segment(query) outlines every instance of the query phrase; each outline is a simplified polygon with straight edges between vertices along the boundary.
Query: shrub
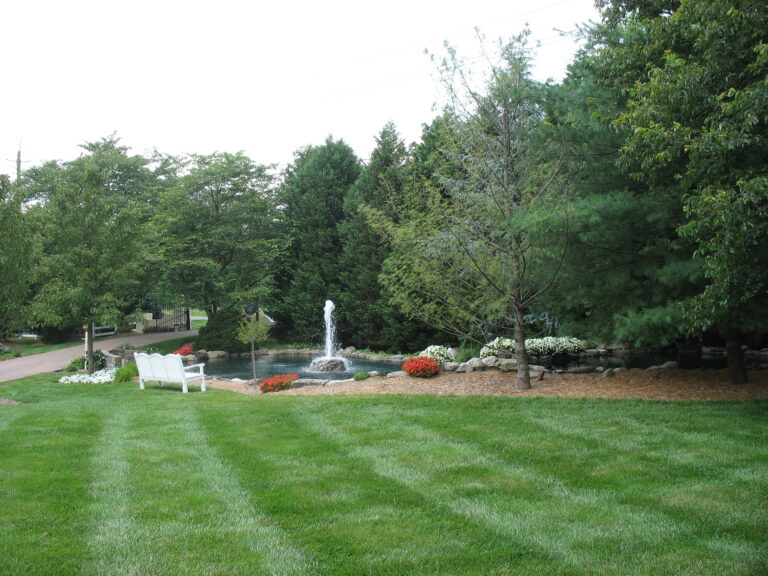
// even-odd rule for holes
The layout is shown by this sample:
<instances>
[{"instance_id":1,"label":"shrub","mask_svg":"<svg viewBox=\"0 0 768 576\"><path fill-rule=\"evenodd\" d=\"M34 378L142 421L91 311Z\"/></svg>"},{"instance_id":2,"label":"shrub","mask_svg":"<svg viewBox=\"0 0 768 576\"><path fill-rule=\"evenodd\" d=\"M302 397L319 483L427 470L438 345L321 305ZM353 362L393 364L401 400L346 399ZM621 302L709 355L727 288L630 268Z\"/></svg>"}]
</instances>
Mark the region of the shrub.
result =
<instances>
[{"instance_id":1,"label":"shrub","mask_svg":"<svg viewBox=\"0 0 768 576\"><path fill-rule=\"evenodd\" d=\"M547 337L541 338L526 340L526 347L529 353L534 356L543 356L547 355L562 356L570 356L575 355L584 350L585 346L584 342L572 337Z\"/></svg>"},{"instance_id":2,"label":"shrub","mask_svg":"<svg viewBox=\"0 0 768 576\"><path fill-rule=\"evenodd\" d=\"M129 382L139 375L137 365L132 362L123 366L116 371L114 377L114 382L119 383Z\"/></svg>"},{"instance_id":3,"label":"shrub","mask_svg":"<svg viewBox=\"0 0 768 576\"><path fill-rule=\"evenodd\" d=\"M359 371L354 373L353 377L355 381L360 381L366 379L368 376L368 372L364 371Z\"/></svg>"},{"instance_id":4,"label":"shrub","mask_svg":"<svg viewBox=\"0 0 768 576\"><path fill-rule=\"evenodd\" d=\"M287 374L283 375L275 375L262 381L259 389L264 393L290 388L293 381L299 378L299 376L295 374Z\"/></svg>"},{"instance_id":5,"label":"shrub","mask_svg":"<svg viewBox=\"0 0 768 576\"><path fill-rule=\"evenodd\" d=\"M514 355L515 351L515 345L514 340L503 337L498 337L485 345L480 351L480 358L484 358L492 356L497 356L505 354Z\"/></svg>"},{"instance_id":6,"label":"shrub","mask_svg":"<svg viewBox=\"0 0 768 576\"><path fill-rule=\"evenodd\" d=\"M85 369L86 359L86 355L72 360L65 370L70 372ZM102 370L106 365L106 360L102 350L95 350L93 355L94 361L94 370Z\"/></svg>"},{"instance_id":7,"label":"shrub","mask_svg":"<svg viewBox=\"0 0 768 576\"><path fill-rule=\"evenodd\" d=\"M188 346L182 346L182 347L172 352L172 354L175 354L184 356L189 355L193 353L193 350Z\"/></svg>"},{"instance_id":8,"label":"shrub","mask_svg":"<svg viewBox=\"0 0 768 576\"><path fill-rule=\"evenodd\" d=\"M431 345L417 355L420 357L428 357L433 359L440 363L455 361L455 355L448 347L436 345Z\"/></svg>"},{"instance_id":9,"label":"shrub","mask_svg":"<svg viewBox=\"0 0 768 576\"><path fill-rule=\"evenodd\" d=\"M526 339L526 349L530 355L539 357L553 355L558 356L570 356L575 355L584 350L585 346L584 342L575 338L569 337L546 337L542 338ZM508 338L498 337L484 346L479 354L481 358L499 355L499 351L503 351L513 355L515 351L515 345L514 341Z\"/></svg>"},{"instance_id":10,"label":"shrub","mask_svg":"<svg viewBox=\"0 0 768 576\"><path fill-rule=\"evenodd\" d=\"M432 358L424 356L419 356L407 360L402 367L403 370L411 376L420 377L431 377L437 374L440 370L440 364Z\"/></svg>"},{"instance_id":11,"label":"shrub","mask_svg":"<svg viewBox=\"0 0 768 576\"><path fill-rule=\"evenodd\" d=\"M477 346L475 347L462 347L459 354L456 356L455 361L458 362L466 362L472 359L480 356L481 351L481 347Z\"/></svg>"},{"instance_id":12,"label":"shrub","mask_svg":"<svg viewBox=\"0 0 768 576\"><path fill-rule=\"evenodd\" d=\"M240 341L237 337L238 330L243 317L242 313L238 310L222 310L208 320L207 325L200 329L196 347L208 350L221 350L229 352L244 352L249 349L248 345Z\"/></svg>"}]
</instances>

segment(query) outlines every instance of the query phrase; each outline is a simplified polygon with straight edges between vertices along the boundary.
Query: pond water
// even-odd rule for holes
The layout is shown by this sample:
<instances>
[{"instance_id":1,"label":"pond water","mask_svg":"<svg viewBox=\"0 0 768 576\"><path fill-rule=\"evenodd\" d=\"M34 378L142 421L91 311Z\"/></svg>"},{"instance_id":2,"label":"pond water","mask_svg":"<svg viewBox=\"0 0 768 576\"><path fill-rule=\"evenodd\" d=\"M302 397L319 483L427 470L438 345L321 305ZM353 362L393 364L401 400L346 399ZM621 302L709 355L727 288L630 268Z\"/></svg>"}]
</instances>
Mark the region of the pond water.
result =
<instances>
[{"instance_id":1,"label":"pond water","mask_svg":"<svg viewBox=\"0 0 768 576\"><path fill-rule=\"evenodd\" d=\"M400 364L389 362L378 362L350 359L350 369L344 372L309 372L308 368L312 358L305 356L287 355L283 356L266 355L256 357L256 373L259 380L278 374L297 374L302 377L336 380L352 378L355 372L362 371L370 372L377 371L387 373L400 370ZM252 377L251 359L248 355L241 358L210 359L206 362L205 373L229 379L238 378L249 381Z\"/></svg>"}]
</instances>

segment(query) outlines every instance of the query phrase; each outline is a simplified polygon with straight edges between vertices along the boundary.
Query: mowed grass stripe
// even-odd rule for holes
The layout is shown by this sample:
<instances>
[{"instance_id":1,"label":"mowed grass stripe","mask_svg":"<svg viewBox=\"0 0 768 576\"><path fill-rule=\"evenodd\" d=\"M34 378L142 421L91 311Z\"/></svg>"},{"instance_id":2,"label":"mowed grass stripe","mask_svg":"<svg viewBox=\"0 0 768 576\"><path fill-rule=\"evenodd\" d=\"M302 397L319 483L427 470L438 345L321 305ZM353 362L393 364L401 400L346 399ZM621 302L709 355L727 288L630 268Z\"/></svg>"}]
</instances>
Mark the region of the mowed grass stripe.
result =
<instances>
[{"instance_id":1,"label":"mowed grass stripe","mask_svg":"<svg viewBox=\"0 0 768 576\"><path fill-rule=\"evenodd\" d=\"M14 412L4 412L0 406L0 418L9 413L9 424L0 436L0 574L31 576L59 574L79 574L81 560L87 553L84 535L88 525L88 516L82 505L88 497L90 453L97 436L101 418L88 406L73 406L63 409L31 405L11 406Z\"/></svg>"},{"instance_id":2,"label":"mowed grass stripe","mask_svg":"<svg viewBox=\"0 0 768 576\"><path fill-rule=\"evenodd\" d=\"M307 416L333 400L274 397L258 399L259 407L223 413L218 407L204 407L209 434L255 489L261 507L271 515L284 518L290 532L317 557L325 574L484 574L506 574L523 566L533 571L543 560L537 552L519 546L510 539L500 539L481 526L469 525L464 517L449 514L425 501L422 490L413 490L374 471L368 461L348 453L346 447L306 426Z\"/></svg>"},{"instance_id":3,"label":"mowed grass stripe","mask_svg":"<svg viewBox=\"0 0 768 576\"><path fill-rule=\"evenodd\" d=\"M192 446L197 457L195 466L207 481L207 489L225 506L225 516L219 519L219 523L228 525L249 548L264 559L264 573L280 576L309 574L317 569L316 563L308 559L305 554L292 545L289 536L254 507L250 493L244 489L233 469L221 460L204 431L198 415L190 409L180 412L181 419L179 425L182 436Z\"/></svg>"},{"instance_id":4,"label":"mowed grass stripe","mask_svg":"<svg viewBox=\"0 0 768 576\"><path fill-rule=\"evenodd\" d=\"M569 507L570 498L565 498L555 511L563 517L563 527L572 513L579 513L562 542L595 526L599 528L590 544L596 556L603 549L609 564L613 561L610 542L647 563L633 563L630 570L655 570L657 566L675 566L671 558L678 558L678 573L727 573L752 570L751 566L764 566L768 557L768 541L761 537L768 527L768 507L754 507L753 503L768 500L768 429L761 424L767 415L765 403L740 403L732 405L641 402L530 400L495 404L479 399L465 404L466 417L461 423L445 420L443 411L418 406L397 412L399 419L412 420L462 444L468 442L506 462L524 462L531 468L557 471L560 481L581 493L594 493L602 504L609 504L612 517L616 512L636 521L622 523L618 517L601 527L606 517L588 506ZM698 557L695 566L686 559L686 549ZM743 428L727 425L735 418L743 423ZM546 535L553 530L545 525L536 529ZM703 546L710 550L703 555L694 549ZM655 524L661 518L663 531ZM658 536L649 541L646 534Z\"/></svg>"},{"instance_id":5,"label":"mowed grass stripe","mask_svg":"<svg viewBox=\"0 0 768 576\"><path fill-rule=\"evenodd\" d=\"M436 506L441 506L504 535L553 555L573 569L594 567L609 568L616 573L644 573L658 565L658 557L673 555L698 537L699 524L669 512L663 505L647 506L647 502L611 488L573 482L571 472L566 469L563 478L540 473L535 466L514 464L487 453L474 444L447 438L428 427L407 421L407 412L381 403L362 412L352 421L346 420L346 414L332 411L330 417L316 413L305 415L305 420L321 433L333 438L354 456L368 460L377 473L420 492ZM749 548L747 557L714 555L699 559L698 566L715 572L719 567L746 566L758 561L764 547L756 544ZM640 560L627 567L623 560L613 561L616 545ZM380 441L371 443L370 435L365 436L365 444L357 442L363 432L361 426L381 430ZM573 449L565 442L562 449L579 454L581 447ZM673 570L682 571L690 567L682 563ZM740 543L736 550L745 551L744 541L733 540ZM343 416L333 421L333 413Z\"/></svg>"},{"instance_id":6,"label":"mowed grass stripe","mask_svg":"<svg viewBox=\"0 0 768 576\"><path fill-rule=\"evenodd\" d=\"M230 467L223 462L208 442L192 402L179 395L159 391L147 395L147 401L120 408L103 432L94 458L93 521L89 541L94 559L86 573L103 574L261 574L290 575L311 573L313 566L289 541L289 537L256 510Z\"/></svg>"},{"instance_id":7,"label":"mowed grass stripe","mask_svg":"<svg viewBox=\"0 0 768 576\"><path fill-rule=\"evenodd\" d=\"M318 434L332 440L352 458L365 461L376 474L418 494L435 509L459 516L527 548L532 556L549 559L552 564L571 560L562 551L541 545L536 538L537 532L529 532L530 519L520 513L505 513L496 501L487 502L479 499L463 496L460 487L450 483L445 474L454 466L471 467L480 463L469 447L442 441L439 437L415 426L404 428L401 421L380 417L387 415L387 406L377 406L363 414L358 413L355 422L335 423L318 412L303 414L304 422ZM385 439L372 442L370 436L346 430L361 425L380 432ZM513 482L532 482L532 477L529 471L515 470ZM498 539L489 535L489 541ZM553 480L540 477L544 482ZM364 444L358 441L364 437Z\"/></svg>"},{"instance_id":8,"label":"mowed grass stripe","mask_svg":"<svg viewBox=\"0 0 768 576\"><path fill-rule=\"evenodd\" d=\"M151 539L144 529L137 524L133 515L133 496L130 489L131 471L127 456L129 413L121 409L105 422L95 449L92 461L92 510L88 544L92 561L86 568L86 572L101 576L118 575L139 575L155 573L156 568L149 550Z\"/></svg>"},{"instance_id":9,"label":"mowed grass stripe","mask_svg":"<svg viewBox=\"0 0 768 576\"><path fill-rule=\"evenodd\" d=\"M25 413L24 409L17 406L2 406L0 409L3 412L0 412L0 435L6 430L10 429L15 421Z\"/></svg>"}]
</instances>

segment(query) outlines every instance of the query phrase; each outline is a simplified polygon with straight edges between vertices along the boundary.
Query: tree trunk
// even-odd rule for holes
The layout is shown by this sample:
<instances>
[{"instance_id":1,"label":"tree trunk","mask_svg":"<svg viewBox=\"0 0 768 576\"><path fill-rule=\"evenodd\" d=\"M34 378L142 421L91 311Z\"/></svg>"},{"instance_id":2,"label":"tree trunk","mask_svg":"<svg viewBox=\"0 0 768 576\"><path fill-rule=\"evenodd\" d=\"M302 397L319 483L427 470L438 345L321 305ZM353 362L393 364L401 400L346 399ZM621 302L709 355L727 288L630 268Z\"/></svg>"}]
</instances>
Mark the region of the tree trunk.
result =
<instances>
[{"instance_id":1,"label":"tree trunk","mask_svg":"<svg viewBox=\"0 0 768 576\"><path fill-rule=\"evenodd\" d=\"M251 361L252 365L253 385L256 386L256 362L255 347L255 343L253 338L251 338L250 343Z\"/></svg>"},{"instance_id":2,"label":"tree trunk","mask_svg":"<svg viewBox=\"0 0 768 576\"><path fill-rule=\"evenodd\" d=\"M742 336L740 330L733 328L727 331L725 335L729 374L732 383L737 384L746 384L748 379L744 352L742 346Z\"/></svg>"},{"instance_id":3,"label":"tree trunk","mask_svg":"<svg viewBox=\"0 0 768 576\"><path fill-rule=\"evenodd\" d=\"M94 349L93 344L94 336L93 323L89 322L85 327L84 325L85 330L86 346L86 369L88 374L93 374L94 370Z\"/></svg>"},{"instance_id":4,"label":"tree trunk","mask_svg":"<svg viewBox=\"0 0 768 576\"><path fill-rule=\"evenodd\" d=\"M525 331L523 310L518 306L514 305L515 317L514 338L515 342L515 354L517 365L517 388L521 390L526 390L531 389L528 354L525 345Z\"/></svg>"}]
</instances>

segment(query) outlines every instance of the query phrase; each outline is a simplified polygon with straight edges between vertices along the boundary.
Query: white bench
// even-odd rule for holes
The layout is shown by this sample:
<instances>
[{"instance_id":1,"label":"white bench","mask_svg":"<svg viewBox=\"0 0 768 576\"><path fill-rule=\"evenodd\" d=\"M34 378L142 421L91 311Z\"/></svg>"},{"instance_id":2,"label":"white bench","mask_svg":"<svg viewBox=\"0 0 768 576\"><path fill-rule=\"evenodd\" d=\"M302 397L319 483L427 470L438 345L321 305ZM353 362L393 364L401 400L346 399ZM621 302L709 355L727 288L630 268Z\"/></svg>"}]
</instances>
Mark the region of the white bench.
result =
<instances>
[{"instance_id":1,"label":"white bench","mask_svg":"<svg viewBox=\"0 0 768 576\"><path fill-rule=\"evenodd\" d=\"M138 368L140 388L145 389L144 381L159 381L162 387L162 382L180 382L184 393L188 393L188 383L199 380L202 392L206 391L204 368L204 364L196 364L185 367L180 356L175 354L162 355L158 354L134 353L134 357Z\"/></svg>"}]
</instances>

